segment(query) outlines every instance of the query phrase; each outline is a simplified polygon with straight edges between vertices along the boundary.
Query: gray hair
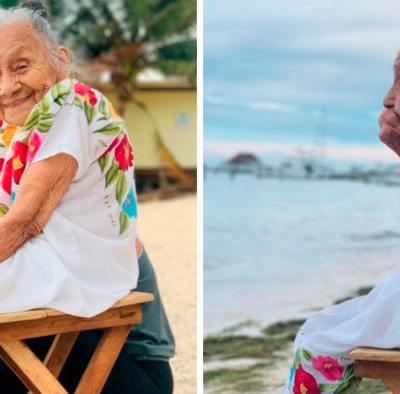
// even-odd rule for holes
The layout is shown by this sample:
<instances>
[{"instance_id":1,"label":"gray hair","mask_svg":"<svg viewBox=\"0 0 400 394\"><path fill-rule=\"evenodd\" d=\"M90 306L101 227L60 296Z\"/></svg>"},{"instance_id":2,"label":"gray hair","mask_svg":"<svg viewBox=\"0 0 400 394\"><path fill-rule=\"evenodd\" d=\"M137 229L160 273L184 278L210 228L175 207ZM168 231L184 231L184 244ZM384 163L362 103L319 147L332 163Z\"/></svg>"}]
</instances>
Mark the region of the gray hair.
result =
<instances>
[{"instance_id":1,"label":"gray hair","mask_svg":"<svg viewBox=\"0 0 400 394\"><path fill-rule=\"evenodd\" d=\"M3 9L0 9L0 27L13 22L21 22L21 21L29 23L43 39L41 43L44 47L51 61L55 67L67 67L71 75L75 74L75 71L72 65L66 64L59 56L57 50L60 45L57 36L47 19L47 10L41 3L32 1L33 2L26 2L20 6L11 8L7 10Z\"/></svg>"}]
</instances>

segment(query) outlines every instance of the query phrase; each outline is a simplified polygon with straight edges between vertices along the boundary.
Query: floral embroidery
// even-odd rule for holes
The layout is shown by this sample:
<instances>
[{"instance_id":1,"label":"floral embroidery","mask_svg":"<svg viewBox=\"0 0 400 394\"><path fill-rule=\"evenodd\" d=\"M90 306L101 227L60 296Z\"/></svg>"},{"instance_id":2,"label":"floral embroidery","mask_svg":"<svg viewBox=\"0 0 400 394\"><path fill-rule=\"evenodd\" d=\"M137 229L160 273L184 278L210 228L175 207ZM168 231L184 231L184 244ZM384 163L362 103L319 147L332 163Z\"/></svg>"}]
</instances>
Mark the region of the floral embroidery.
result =
<instances>
[{"instance_id":1,"label":"floral embroidery","mask_svg":"<svg viewBox=\"0 0 400 394\"><path fill-rule=\"evenodd\" d=\"M320 356L312 358L312 364L314 368L322 374L323 374L325 378L329 381L334 382L340 379L343 375L345 368L340 365L337 360L328 356L326 357Z\"/></svg>"},{"instance_id":2,"label":"floral embroidery","mask_svg":"<svg viewBox=\"0 0 400 394\"><path fill-rule=\"evenodd\" d=\"M7 125L3 131L1 135L1 141L5 147L10 147L11 143L12 140L17 129L17 126L13 125Z\"/></svg>"},{"instance_id":3,"label":"floral embroidery","mask_svg":"<svg viewBox=\"0 0 400 394\"><path fill-rule=\"evenodd\" d=\"M122 119L117 113L111 102L108 103L108 108L111 116L115 119Z\"/></svg>"},{"instance_id":4,"label":"floral embroidery","mask_svg":"<svg viewBox=\"0 0 400 394\"><path fill-rule=\"evenodd\" d=\"M129 167L133 167L133 158L134 158L131 146L126 135L125 135L122 140L120 144L116 147L115 152L115 158L117 161L119 165L119 169L122 171L127 171Z\"/></svg>"},{"instance_id":5,"label":"floral embroidery","mask_svg":"<svg viewBox=\"0 0 400 394\"><path fill-rule=\"evenodd\" d=\"M119 205L119 235L123 234L129 229L132 218L137 218L137 205L135 192L128 182L128 177L133 177L134 157L133 151L126 132L125 124L108 99L87 85L77 81L68 79L55 84L33 108L24 125L20 127L10 124L0 119L0 184L1 189L0 217L4 217L8 211L14 199L24 171L33 160L43 144L44 139L52 126L56 115L62 106L75 106L84 111L89 127L95 139L98 135L98 143L102 146L107 148L98 160L101 172L104 177L105 189L112 187L115 198ZM115 218L112 219L113 226Z\"/></svg>"},{"instance_id":6,"label":"floral embroidery","mask_svg":"<svg viewBox=\"0 0 400 394\"><path fill-rule=\"evenodd\" d=\"M119 217L120 235L129 229L130 218L137 217L136 197L132 188L127 192L127 187L128 183L126 173L130 168L134 167L134 156L132 148L126 133L123 121L115 121L94 132L102 134L107 136L122 135L122 139L118 136L116 136L106 150L98 160L101 172L105 174L105 189L116 183L115 191L117 200L121 207L121 211ZM99 113L103 114L101 120L108 120L113 119L112 110L107 114L106 107L106 102L102 98L99 104Z\"/></svg>"},{"instance_id":7,"label":"floral embroidery","mask_svg":"<svg viewBox=\"0 0 400 394\"><path fill-rule=\"evenodd\" d=\"M14 146L14 153L12 162L13 176L14 182L18 185L20 182L21 177L23 172L25 168L26 158L27 154L28 146L23 143L19 141L17 141Z\"/></svg>"},{"instance_id":8,"label":"floral embroidery","mask_svg":"<svg viewBox=\"0 0 400 394\"><path fill-rule=\"evenodd\" d=\"M28 163L31 163L36 154L42 143L42 139L38 133L33 133L33 134L29 141L28 149L27 154L27 158L26 158Z\"/></svg>"},{"instance_id":9,"label":"floral embroidery","mask_svg":"<svg viewBox=\"0 0 400 394\"><path fill-rule=\"evenodd\" d=\"M13 158L11 158L5 162L4 169L2 173L2 180L1 184L3 189L10 195L11 195L12 178L12 174Z\"/></svg>"},{"instance_id":10,"label":"floral embroidery","mask_svg":"<svg viewBox=\"0 0 400 394\"><path fill-rule=\"evenodd\" d=\"M97 98L95 93L89 86L82 83L76 83L74 87L74 89L75 93L83 97L84 97L85 101L93 107L97 102Z\"/></svg>"},{"instance_id":11,"label":"floral embroidery","mask_svg":"<svg viewBox=\"0 0 400 394\"><path fill-rule=\"evenodd\" d=\"M294 383L293 392L296 394L319 394L321 393L318 386L316 379L310 374L304 370L300 363L296 370L294 379Z\"/></svg>"},{"instance_id":12,"label":"floral embroidery","mask_svg":"<svg viewBox=\"0 0 400 394\"><path fill-rule=\"evenodd\" d=\"M354 375L354 364L352 363L345 366L341 365L338 360L330 356L319 355L314 357L309 349L299 346L296 351L293 365L290 372L289 383L289 388L292 384L293 378L293 369L295 372L293 392L299 394L308 393L306 394L331 392L335 394L350 394L358 387L362 379ZM319 383L319 377L320 373L329 383ZM303 366L307 364L309 371L313 370L317 371L315 375L306 371Z\"/></svg>"},{"instance_id":13,"label":"floral embroidery","mask_svg":"<svg viewBox=\"0 0 400 394\"><path fill-rule=\"evenodd\" d=\"M132 188L130 188L129 192L126 198L123 203L122 208L125 213L131 218L133 217L137 217L137 211L136 198L135 196Z\"/></svg>"}]
</instances>

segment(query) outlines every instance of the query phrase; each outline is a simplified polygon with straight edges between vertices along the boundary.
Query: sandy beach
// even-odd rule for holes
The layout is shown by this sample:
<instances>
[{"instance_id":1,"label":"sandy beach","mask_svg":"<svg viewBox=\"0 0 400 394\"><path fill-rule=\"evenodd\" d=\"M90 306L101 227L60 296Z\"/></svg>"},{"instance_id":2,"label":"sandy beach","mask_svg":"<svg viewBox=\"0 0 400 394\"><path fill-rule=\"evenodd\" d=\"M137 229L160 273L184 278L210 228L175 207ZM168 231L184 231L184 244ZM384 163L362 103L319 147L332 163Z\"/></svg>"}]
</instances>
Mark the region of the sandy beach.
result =
<instances>
[{"instance_id":1,"label":"sandy beach","mask_svg":"<svg viewBox=\"0 0 400 394\"><path fill-rule=\"evenodd\" d=\"M165 308L176 340L177 348L176 355L171 361L174 374L175 394L193 394L197 392L197 357L196 353L197 345L197 243L197 216L197 199L195 195L188 195L169 200L142 202L138 205L138 233L144 243L157 274L159 287Z\"/></svg>"}]
</instances>

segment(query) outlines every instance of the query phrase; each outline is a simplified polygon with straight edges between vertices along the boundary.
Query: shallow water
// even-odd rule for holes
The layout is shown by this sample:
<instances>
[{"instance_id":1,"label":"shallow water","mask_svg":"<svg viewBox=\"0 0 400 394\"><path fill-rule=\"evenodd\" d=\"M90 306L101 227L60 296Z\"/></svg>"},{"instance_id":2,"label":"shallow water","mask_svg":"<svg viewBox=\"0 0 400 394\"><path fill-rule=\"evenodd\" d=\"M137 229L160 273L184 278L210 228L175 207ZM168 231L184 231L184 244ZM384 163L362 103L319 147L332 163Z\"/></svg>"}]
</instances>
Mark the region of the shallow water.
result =
<instances>
[{"instance_id":1,"label":"shallow water","mask_svg":"<svg viewBox=\"0 0 400 394\"><path fill-rule=\"evenodd\" d=\"M255 320L264 325L280 320L296 317L306 317L312 308L322 308L362 285L375 285L396 269L399 263L400 188L345 181L305 181L257 179L251 176L241 175L231 179L225 174L210 174L204 182L204 336L248 319Z\"/></svg>"}]
</instances>

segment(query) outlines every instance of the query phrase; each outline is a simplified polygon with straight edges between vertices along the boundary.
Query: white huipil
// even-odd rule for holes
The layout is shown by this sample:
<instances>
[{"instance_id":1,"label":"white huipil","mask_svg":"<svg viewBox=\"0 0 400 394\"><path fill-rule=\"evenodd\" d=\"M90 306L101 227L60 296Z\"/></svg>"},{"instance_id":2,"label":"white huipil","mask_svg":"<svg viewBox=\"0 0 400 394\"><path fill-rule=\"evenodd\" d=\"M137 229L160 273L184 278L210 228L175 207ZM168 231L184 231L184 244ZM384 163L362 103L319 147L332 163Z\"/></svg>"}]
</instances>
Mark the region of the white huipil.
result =
<instances>
[{"instance_id":1,"label":"white huipil","mask_svg":"<svg viewBox=\"0 0 400 394\"><path fill-rule=\"evenodd\" d=\"M294 362L286 381L285 386L280 388L279 394L303 393L312 394L326 393L331 394L338 393L342 394L356 392L361 379L354 376L354 362L349 357L349 353L357 347L400 348L400 267L371 290L369 294L352 299L336 305L329 306L309 317L298 331L293 346Z\"/></svg>"},{"instance_id":2,"label":"white huipil","mask_svg":"<svg viewBox=\"0 0 400 394\"><path fill-rule=\"evenodd\" d=\"M78 161L78 170L72 183L40 235L29 240L12 256L0 264L0 313L23 311L36 308L53 308L75 316L91 317L107 309L137 286L138 265L135 247L137 213L133 155L123 121L115 112L110 102L99 92L75 80L67 79L56 84L33 109L24 126L18 128L3 121L0 130L0 157L2 168L0 179L0 212L4 216L11 207L18 190L18 184L23 181L23 173L29 165L62 152L72 155Z\"/></svg>"}]
</instances>

